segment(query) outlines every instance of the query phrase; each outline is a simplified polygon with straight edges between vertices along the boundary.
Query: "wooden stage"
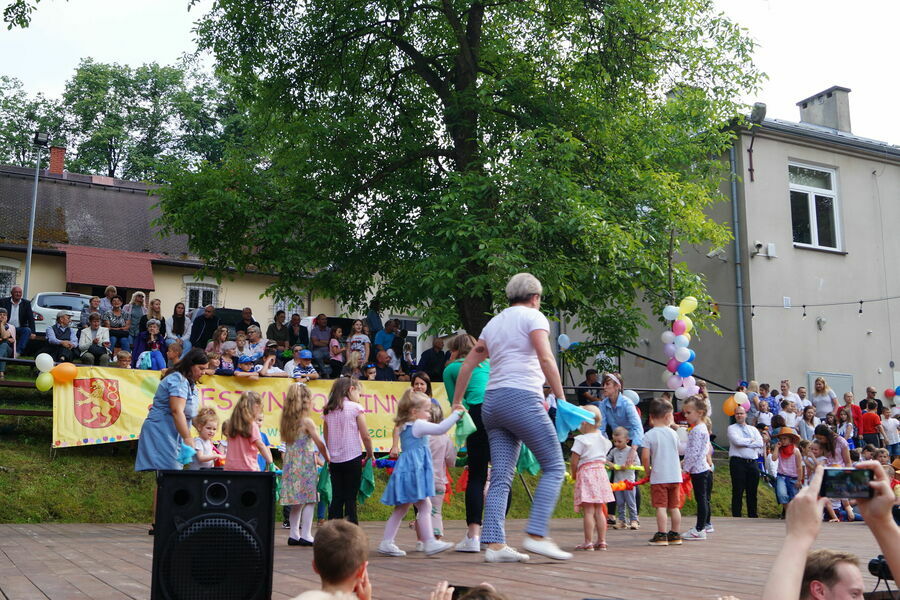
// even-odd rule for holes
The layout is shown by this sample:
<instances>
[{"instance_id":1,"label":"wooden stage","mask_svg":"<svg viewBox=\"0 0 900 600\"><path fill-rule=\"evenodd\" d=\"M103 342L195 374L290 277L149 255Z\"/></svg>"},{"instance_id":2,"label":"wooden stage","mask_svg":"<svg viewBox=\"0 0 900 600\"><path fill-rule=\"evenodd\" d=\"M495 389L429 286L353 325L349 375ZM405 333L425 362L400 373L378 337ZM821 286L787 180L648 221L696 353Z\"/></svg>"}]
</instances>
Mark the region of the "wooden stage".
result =
<instances>
[{"instance_id":1,"label":"wooden stage","mask_svg":"<svg viewBox=\"0 0 900 600\"><path fill-rule=\"evenodd\" d=\"M562 563L536 557L528 564L485 564L482 555L448 552L433 558L414 553L405 558L383 558L372 552L370 570L375 598L383 600L395 598L427 599L429 590L442 578L464 586L489 581L512 599L583 599L714 598L726 594L745 599L758 597L769 567L783 540L784 523L776 520L714 519L715 532L708 541L688 542L676 547L651 547L645 543L652 533L651 519L644 518L642 531L608 531L609 552L580 552L570 561ZM146 534L147 527L133 524L48 524L20 525L0 524L0 599L149 599L153 538ZM311 569L312 549L286 546L287 530L276 530L274 588L273 598L288 599L319 584ZM867 591L875 582L864 566L879 551L865 524L825 524L816 546L846 549L861 556ZM568 548L581 541L581 521L559 520L553 522L553 538ZM381 536L383 523L364 523L373 550ZM514 546L520 541L524 521L510 521L507 528ZM413 531L403 526L397 544L409 551L414 544ZM464 528L461 522L447 522L448 539L456 542Z\"/></svg>"}]
</instances>

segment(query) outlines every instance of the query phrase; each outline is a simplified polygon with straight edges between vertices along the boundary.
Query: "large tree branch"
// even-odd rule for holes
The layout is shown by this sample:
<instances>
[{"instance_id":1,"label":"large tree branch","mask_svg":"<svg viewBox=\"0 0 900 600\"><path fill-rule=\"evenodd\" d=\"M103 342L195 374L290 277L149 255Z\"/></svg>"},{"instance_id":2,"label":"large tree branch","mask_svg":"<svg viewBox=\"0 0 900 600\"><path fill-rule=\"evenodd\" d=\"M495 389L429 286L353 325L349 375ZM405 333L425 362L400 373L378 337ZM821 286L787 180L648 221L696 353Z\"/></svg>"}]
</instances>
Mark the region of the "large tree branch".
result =
<instances>
[{"instance_id":1,"label":"large tree branch","mask_svg":"<svg viewBox=\"0 0 900 600\"><path fill-rule=\"evenodd\" d=\"M449 158L453 155L451 150L435 147L426 147L383 165L377 172L365 181L355 186L346 194L341 199L341 204L344 204L356 196L369 190L376 185L383 181L390 175L420 160L431 158L445 157Z\"/></svg>"},{"instance_id":2,"label":"large tree branch","mask_svg":"<svg viewBox=\"0 0 900 600\"><path fill-rule=\"evenodd\" d=\"M438 96L445 104L449 99L449 92L445 81L431 68L429 59L425 57L422 53L406 40L395 35L388 35L387 39L393 43L397 48L411 59L415 71Z\"/></svg>"}]
</instances>

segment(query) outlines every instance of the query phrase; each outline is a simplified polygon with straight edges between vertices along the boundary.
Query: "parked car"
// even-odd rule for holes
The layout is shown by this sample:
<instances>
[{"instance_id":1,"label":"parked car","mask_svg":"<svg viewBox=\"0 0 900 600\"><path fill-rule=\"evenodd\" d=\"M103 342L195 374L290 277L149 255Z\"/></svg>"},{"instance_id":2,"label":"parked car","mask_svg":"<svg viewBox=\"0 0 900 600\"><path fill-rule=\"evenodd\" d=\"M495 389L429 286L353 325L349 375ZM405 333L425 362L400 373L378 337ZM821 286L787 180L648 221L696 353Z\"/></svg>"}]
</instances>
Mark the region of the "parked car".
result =
<instances>
[{"instance_id":1,"label":"parked car","mask_svg":"<svg viewBox=\"0 0 900 600\"><path fill-rule=\"evenodd\" d=\"M66 312L71 315L76 327L83 308L88 305L92 296L69 292L43 292L35 295L32 299L32 309L34 314L36 334L46 334L46 328L53 326L59 312Z\"/></svg>"}]
</instances>

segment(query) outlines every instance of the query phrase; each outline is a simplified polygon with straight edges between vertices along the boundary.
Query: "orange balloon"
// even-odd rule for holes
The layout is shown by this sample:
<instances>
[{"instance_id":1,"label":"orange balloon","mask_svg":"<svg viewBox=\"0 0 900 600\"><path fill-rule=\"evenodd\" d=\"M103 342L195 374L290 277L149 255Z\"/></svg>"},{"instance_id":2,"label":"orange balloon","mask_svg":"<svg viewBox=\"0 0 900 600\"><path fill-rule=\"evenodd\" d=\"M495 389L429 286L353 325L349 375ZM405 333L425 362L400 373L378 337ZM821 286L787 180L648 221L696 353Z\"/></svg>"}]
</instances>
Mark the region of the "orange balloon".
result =
<instances>
[{"instance_id":1,"label":"orange balloon","mask_svg":"<svg viewBox=\"0 0 900 600\"><path fill-rule=\"evenodd\" d=\"M737 405L734 396L730 396L724 401L723 406L723 412L728 416L733 416Z\"/></svg>"},{"instance_id":2,"label":"orange balloon","mask_svg":"<svg viewBox=\"0 0 900 600\"><path fill-rule=\"evenodd\" d=\"M72 363L64 362L52 368L50 372L53 376L55 383L69 383L77 376L77 367Z\"/></svg>"}]
</instances>

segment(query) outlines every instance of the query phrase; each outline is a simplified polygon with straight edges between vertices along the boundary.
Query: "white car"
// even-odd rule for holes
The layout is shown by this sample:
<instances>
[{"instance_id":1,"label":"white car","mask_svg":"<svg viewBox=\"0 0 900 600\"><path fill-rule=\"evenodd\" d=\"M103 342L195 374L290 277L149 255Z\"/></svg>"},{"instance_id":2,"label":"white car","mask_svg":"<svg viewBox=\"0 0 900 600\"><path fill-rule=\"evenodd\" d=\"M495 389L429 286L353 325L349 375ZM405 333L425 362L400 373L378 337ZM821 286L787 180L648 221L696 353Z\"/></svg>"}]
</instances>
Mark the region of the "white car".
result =
<instances>
[{"instance_id":1,"label":"white car","mask_svg":"<svg viewBox=\"0 0 900 600\"><path fill-rule=\"evenodd\" d=\"M73 324L77 327L82 309L88 305L92 296L69 292L43 292L35 295L31 300L35 323L35 333L45 334L47 328L55 324L57 315L61 312L66 312L72 316Z\"/></svg>"}]
</instances>

